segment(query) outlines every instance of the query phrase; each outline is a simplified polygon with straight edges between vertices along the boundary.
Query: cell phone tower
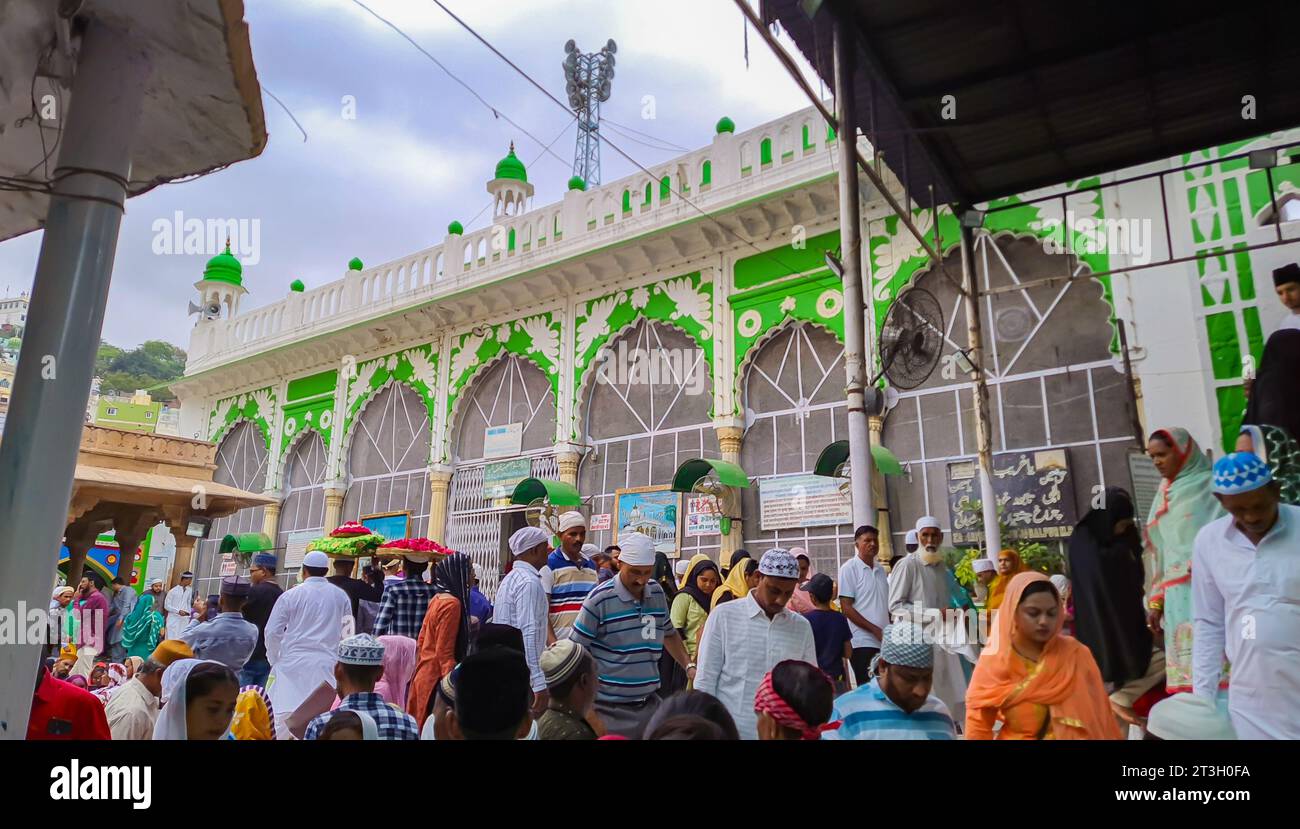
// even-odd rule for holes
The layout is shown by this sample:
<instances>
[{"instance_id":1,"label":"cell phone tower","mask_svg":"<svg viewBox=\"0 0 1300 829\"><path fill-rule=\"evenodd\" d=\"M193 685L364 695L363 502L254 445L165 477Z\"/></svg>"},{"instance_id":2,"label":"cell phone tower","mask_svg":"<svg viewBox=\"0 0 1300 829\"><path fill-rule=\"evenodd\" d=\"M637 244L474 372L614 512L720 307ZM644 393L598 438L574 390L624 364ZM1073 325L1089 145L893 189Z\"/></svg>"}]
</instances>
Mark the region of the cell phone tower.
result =
<instances>
[{"instance_id":1,"label":"cell phone tower","mask_svg":"<svg viewBox=\"0 0 1300 829\"><path fill-rule=\"evenodd\" d=\"M575 40L571 39L565 44L566 57L563 63L569 102L577 117L578 129L573 168L573 175L579 177L590 187L600 184L600 139L599 135L600 103L609 99L614 75L616 44L611 38L599 52L586 54L578 51Z\"/></svg>"}]
</instances>

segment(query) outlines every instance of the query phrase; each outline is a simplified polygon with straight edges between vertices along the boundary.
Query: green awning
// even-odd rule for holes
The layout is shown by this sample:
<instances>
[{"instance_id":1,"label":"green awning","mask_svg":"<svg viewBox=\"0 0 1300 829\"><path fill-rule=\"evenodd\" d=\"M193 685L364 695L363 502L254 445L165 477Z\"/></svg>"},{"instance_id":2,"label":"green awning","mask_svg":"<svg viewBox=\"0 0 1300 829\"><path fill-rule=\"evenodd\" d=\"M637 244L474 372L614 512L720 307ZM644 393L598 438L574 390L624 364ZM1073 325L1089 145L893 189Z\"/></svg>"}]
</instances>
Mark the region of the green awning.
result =
<instances>
[{"instance_id":1,"label":"green awning","mask_svg":"<svg viewBox=\"0 0 1300 829\"><path fill-rule=\"evenodd\" d=\"M719 481L725 485L740 488L748 488L750 479L741 466L725 461L712 459L698 458L683 462L674 473L672 491L683 492L690 492L696 482L707 475L712 471L716 471Z\"/></svg>"},{"instance_id":2,"label":"green awning","mask_svg":"<svg viewBox=\"0 0 1300 829\"><path fill-rule=\"evenodd\" d=\"M838 477L837 470L848 461L849 451L849 443L846 439L832 443L823 450L815 465L814 474L829 477ZM884 475L903 475L904 471L899 461L892 451L882 444L871 445L872 459L877 469Z\"/></svg>"},{"instance_id":3,"label":"green awning","mask_svg":"<svg viewBox=\"0 0 1300 829\"><path fill-rule=\"evenodd\" d=\"M268 536L262 533L245 533L237 535L228 535L223 538L219 550L221 554L233 552L246 553L254 553L274 549L274 542Z\"/></svg>"},{"instance_id":4,"label":"green awning","mask_svg":"<svg viewBox=\"0 0 1300 829\"><path fill-rule=\"evenodd\" d=\"M556 480L533 478L527 478L516 485L511 498L512 503L526 505L540 499L546 499L553 506L580 506L581 500L578 490L572 485Z\"/></svg>"}]
</instances>

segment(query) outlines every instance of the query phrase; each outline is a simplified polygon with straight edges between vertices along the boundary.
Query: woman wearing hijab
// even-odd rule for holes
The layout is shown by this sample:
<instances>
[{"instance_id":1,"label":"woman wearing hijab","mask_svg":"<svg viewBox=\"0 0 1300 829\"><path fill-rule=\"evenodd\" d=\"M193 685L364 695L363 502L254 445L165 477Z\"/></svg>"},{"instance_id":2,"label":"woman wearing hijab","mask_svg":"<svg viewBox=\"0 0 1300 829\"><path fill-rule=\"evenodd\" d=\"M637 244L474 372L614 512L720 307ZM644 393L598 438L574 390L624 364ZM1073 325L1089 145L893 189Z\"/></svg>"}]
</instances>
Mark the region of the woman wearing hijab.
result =
<instances>
[{"instance_id":1,"label":"woman wearing hijab","mask_svg":"<svg viewBox=\"0 0 1300 829\"><path fill-rule=\"evenodd\" d=\"M744 598L757 583L759 562L747 556L735 563L720 587L713 592L711 599L711 610L726 602L736 599Z\"/></svg>"},{"instance_id":2,"label":"woman wearing hijab","mask_svg":"<svg viewBox=\"0 0 1300 829\"><path fill-rule=\"evenodd\" d=\"M1148 439L1147 449L1163 479L1146 524L1147 545L1154 555L1153 581L1148 604L1148 623L1154 633L1163 636L1168 692L1192 691L1192 633L1191 564L1193 543L1199 530L1211 521L1223 515L1224 510L1212 492L1212 469L1210 463L1186 430L1178 428L1156 430Z\"/></svg>"},{"instance_id":3,"label":"woman wearing hijab","mask_svg":"<svg viewBox=\"0 0 1300 829\"><path fill-rule=\"evenodd\" d=\"M105 704L111 697L129 677L127 666L120 663L112 663L107 665L106 671L103 680L99 683L98 687L92 688L92 693Z\"/></svg>"},{"instance_id":4,"label":"woman wearing hijab","mask_svg":"<svg viewBox=\"0 0 1300 829\"><path fill-rule=\"evenodd\" d=\"M742 548L733 552L725 566L721 569L720 574L723 580L727 578L738 563L743 560L751 558L750 552Z\"/></svg>"},{"instance_id":5,"label":"woman wearing hijab","mask_svg":"<svg viewBox=\"0 0 1300 829\"><path fill-rule=\"evenodd\" d=\"M161 640L164 627L162 614L154 609L154 594L146 591L136 603L134 608L124 621L123 626L122 644L129 657L137 657L147 659Z\"/></svg>"},{"instance_id":6,"label":"woman wearing hijab","mask_svg":"<svg viewBox=\"0 0 1300 829\"><path fill-rule=\"evenodd\" d=\"M415 671L410 683L406 709L421 726L428 715L434 692L440 680L468 655L470 648L469 596L472 579L472 565L468 555L457 552L449 555L437 563L434 572L435 596L430 600L418 638Z\"/></svg>"},{"instance_id":7,"label":"woman wearing hijab","mask_svg":"<svg viewBox=\"0 0 1300 829\"><path fill-rule=\"evenodd\" d=\"M238 681L233 671L222 663L208 660L180 659L168 666L163 675L162 699L164 703L154 729L153 740L222 740L228 731L235 711L239 689Z\"/></svg>"},{"instance_id":8,"label":"woman wearing hijab","mask_svg":"<svg viewBox=\"0 0 1300 829\"><path fill-rule=\"evenodd\" d=\"M710 608L712 596L722 582L716 564L705 554L698 554L691 559L679 585L679 591L673 601L670 610L670 620L681 637L692 662L696 659L700 635Z\"/></svg>"},{"instance_id":9,"label":"woman wearing hijab","mask_svg":"<svg viewBox=\"0 0 1300 829\"><path fill-rule=\"evenodd\" d=\"M247 685L240 688L227 739L245 741L271 741L276 739L274 720L274 713L269 696L264 687L256 685Z\"/></svg>"},{"instance_id":10,"label":"woman wearing hijab","mask_svg":"<svg viewBox=\"0 0 1300 829\"><path fill-rule=\"evenodd\" d=\"M1164 654L1154 647L1154 638L1147 624L1143 603L1145 584L1141 536L1134 522L1136 508L1125 489L1107 488L1103 506L1089 511L1079 523L1069 541L1068 557L1076 615L1074 636L1092 652L1104 680L1115 688L1110 701L1130 720L1135 701L1162 681L1164 674Z\"/></svg>"},{"instance_id":11,"label":"woman wearing hijab","mask_svg":"<svg viewBox=\"0 0 1300 829\"><path fill-rule=\"evenodd\" d=\"M1099 669L1088 647L1059 632L1064 618L1061 597L1045 574L1030 571L1016 575L1006 589L1003 611L996 616L989 646L981 654L966 695L966 739L994 739L994 724L1003 723L996 739L1121 739L1121 735L1107 699Z\"/></svg>"},{"instance_id":12,"label":"woman wearing hijab","mask_svg":"<svg viewBox=\"0 0 1300 829\"><path fill-rule=\"evenodd\" d=\"M1300 437L1300 383L1296 382L1300 375L1300 330L1282 329L1271 335L1266 342L1260 362L1258 375L1251 385L1248 404L1242 422L1249 425L1270 425L1284 429L1289 436Z\"/></svg>"},{"instance_id":13,"label":"woman wearing hijab","mask_svg":"<svg viewBox=\"0 0 1300 829\"><path fill-rule=\"evenodd\" d=\"M388 702L402 710L406 709L409 683L415 670L418 657L417 641L405 636L393 635L386 635L377 638L384 647L383 675L376 683L374 690Z\"/></svg>"},{"instance_id":14,"label":"woman wearing hijab","mask_svg":"<svg viewBox=\"0 0 1300 829\"><path fill-rule=\"evenodd\" d=\"M794 547L789 550L798 563L800 575L795 590L786 606L790 611L802 614L816 609L808 593L803 588L816 572L812 565L811 559L807 550L802 547Z\"/></svg>"},{"instance_id":15,"label":"woman wearing hijab","mask_svg":"<svg viewBox=\"0 0 1300 829\"><path fill-rule=\"evenodd\" d=\"M1255 453L1270 469L1274 480L1279 483L1281 502L1300 506L1300 444L1281 427L1269 425L1246 425L1241 428L1235 450Z\"/></svg>"},{"instance_id":16,"label":"woman wearing hijab","mask_svg":"<svg viewBox=\"0 0 1300 829\"><path fill-rule=\"evenodd\" d=\"M677 585L672 563L665 553L656 551L655 556L655 563L652 577L661 587L664 591L667 602L671 605L677 592Z\"/></svg>"},{"instance_id":17,"label":"woman wearing hijab","mask_svg":"<svg viewBox=\"0 0 1300 829\"><path fill-rule=\"evenodd\" d=\"M986 609L991 612L1000 608L1008 585L1015 576L1027 569L1017 551L1008 548L1003 550L998 554L997 565L997 574L989 585Z\"/></svg>"},{"instance_id":18,"label":"woman wearing hijab","mask_svg":"<svg viewBox=\"0 0 1300 829\"><path fill-rule=\"evenodd\" d=\"M126 679L128 680L134 677L135 674L144 663L144 658L137 656L128 656L123 663L126 670Z\"/></svg>"}]
</instances>

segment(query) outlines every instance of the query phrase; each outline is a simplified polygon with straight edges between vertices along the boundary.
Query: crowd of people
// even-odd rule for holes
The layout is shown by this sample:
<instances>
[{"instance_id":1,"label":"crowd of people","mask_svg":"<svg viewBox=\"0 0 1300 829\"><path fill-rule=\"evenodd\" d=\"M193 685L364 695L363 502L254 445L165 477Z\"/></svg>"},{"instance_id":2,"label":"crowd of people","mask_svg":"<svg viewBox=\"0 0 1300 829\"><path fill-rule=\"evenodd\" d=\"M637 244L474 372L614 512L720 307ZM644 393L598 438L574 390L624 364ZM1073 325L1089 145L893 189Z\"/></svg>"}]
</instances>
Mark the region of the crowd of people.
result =
<instances>
[{"instance_id":1,"label":"crowd of people","mask_svg":"<svg viewBox=\"0 0 1300 829\"><path fill-rule=\"evenodd\" d=\"M1161 428L1149 435L1146 449L1163 481L1144 522L1129 492L1108 488L1076 526L1068 544L1068 576L1035 571L1011 548L974 559L970 585L957 580L939 519L923 515L888 561L880 561L880 532L869 524L855 528L851 552L832 579L804 548L736 551L721 562L703 554L674 562L647 536L627 529L604 551L587 542L587 517L575 510L559 515L554 534L529 525L509 537L510 562L492 601L479 590L479 570L463 552L438 555L410 550L353 578L354 560L307 552L296 584L284 591L276 582L276 555L256 554L247 577L226 577L217 597L195 596L189 571L167 593L156 579L139 595L119 578L106 585L93 572L53 592L50 609L61 638L36 678L28 738L305 740L892 739L1167 739L1300 739L1300 448L1292 436L1300 433L1300 322L1269 337L1235 451L1212 462L1184 428ZM1300 266L1275 272L1279 295L1300 313Z\"/></svg>"}]
</instances>

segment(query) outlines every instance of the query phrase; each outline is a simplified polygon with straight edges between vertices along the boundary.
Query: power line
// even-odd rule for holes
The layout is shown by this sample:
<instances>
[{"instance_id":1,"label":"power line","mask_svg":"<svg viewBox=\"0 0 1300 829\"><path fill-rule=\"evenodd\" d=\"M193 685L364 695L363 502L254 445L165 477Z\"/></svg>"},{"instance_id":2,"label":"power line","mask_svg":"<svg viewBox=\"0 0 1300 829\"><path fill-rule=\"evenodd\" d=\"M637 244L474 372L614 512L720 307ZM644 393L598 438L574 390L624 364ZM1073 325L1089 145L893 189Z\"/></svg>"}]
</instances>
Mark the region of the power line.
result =
<instances>
[{"instance_id":1,"label":"power line","mask_svg":"<svg viewBox=\"0 0 1300 829\"><path fill-rule=\"evenodd\" d=\"M452 72L441 62L406 33L390 21L377 13L359 0L352 0L355 4L392 29L433 62L446 74L463 87L496 116L503 119L541 146L545 146L541 140L510 118L503 112L485 99L467 83ZM551 152L558 160L567 165L568 161Z\"/></svg>"},{"instance_id":2,"label":"power line","mask_svg":"<svg viewBox=\"0 0 1300 829\"><path fill-rule=\"evenodd\" d=\"M635 129L608 118L602 117L602 124L608 123L619 129L654 141L665 145L675 150L682 152L690 152L691 148L682 147L650 134Z\"/></svg>"},{"instance_id":3,"label":"power line","mask_svg":"<svg viewBox=\"0 0 1300 829\"><path fill-rule=\"evenodd\" d=\"M617 127L609 123L606 123L607 119L602 121L602 126L608 127L608 129L621 137L625 140L649 149L664 152L681 152L681 149L673 145L657 145L641 140Z\"/></svg>"},{"instance_id":4,"label":"power line","mask_svg":"<svg viewBox=\"0 0 1300 829\"><path fill-rule=\"evenodd\" d=\"M447 7L441 0L431 0L475 38L558 106L568 112L569 108L549 91ZM751 240L742 236L723 224L713 215L702 209L673 186L672 177L668 176L668 188L670 193L714 224L725 233L754 249L757 253L770 255L780 264L792 273L797 273L801 270L785 263L775 254L775 250L765 251L760 248ZM602 140L638 169L648 175L655 181L661 181L659 177L648 169L611 140L607 138Z\"/></svg>"}]
</instances>

